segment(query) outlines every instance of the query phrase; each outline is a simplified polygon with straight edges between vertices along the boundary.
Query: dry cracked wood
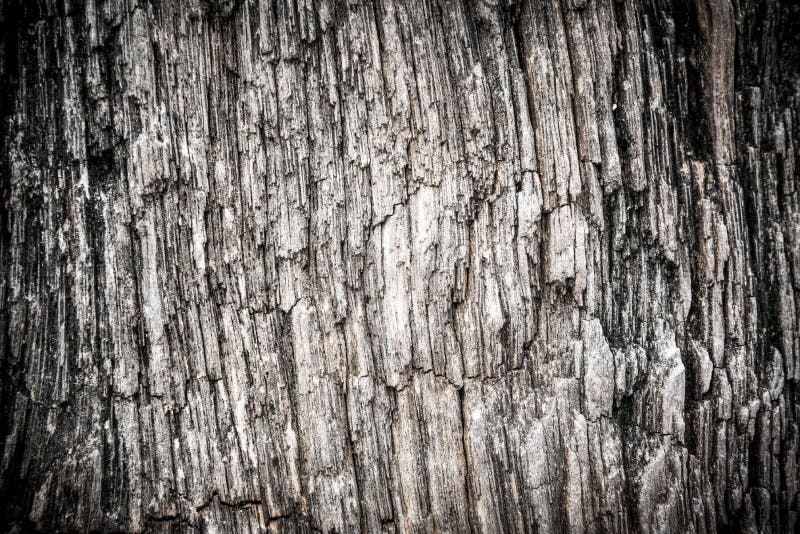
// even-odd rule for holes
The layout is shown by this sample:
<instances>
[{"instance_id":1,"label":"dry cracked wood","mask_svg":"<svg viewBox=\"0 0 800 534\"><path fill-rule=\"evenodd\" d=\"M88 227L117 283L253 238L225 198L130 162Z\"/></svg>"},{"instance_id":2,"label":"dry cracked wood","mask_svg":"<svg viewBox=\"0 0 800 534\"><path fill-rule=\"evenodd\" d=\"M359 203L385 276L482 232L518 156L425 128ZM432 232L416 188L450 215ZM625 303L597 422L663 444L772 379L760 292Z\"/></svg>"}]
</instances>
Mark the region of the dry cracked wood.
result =
<instances>
[{"instance_id":1,"label":"dry cracked wood","mask_svg":"<svg viewBox=\"0 0 800 534\"><path fill-rule=\"evenodd\" d=\"M332 0L5 0L0 3L0 188L0 528L16 531L233 532L722 532L734 529L787 532L797 529L800 350L800 197L795 160L800 141L800 12L788 2L744 0L390 0L336 2Z\"/></svg>"}]
</instances>

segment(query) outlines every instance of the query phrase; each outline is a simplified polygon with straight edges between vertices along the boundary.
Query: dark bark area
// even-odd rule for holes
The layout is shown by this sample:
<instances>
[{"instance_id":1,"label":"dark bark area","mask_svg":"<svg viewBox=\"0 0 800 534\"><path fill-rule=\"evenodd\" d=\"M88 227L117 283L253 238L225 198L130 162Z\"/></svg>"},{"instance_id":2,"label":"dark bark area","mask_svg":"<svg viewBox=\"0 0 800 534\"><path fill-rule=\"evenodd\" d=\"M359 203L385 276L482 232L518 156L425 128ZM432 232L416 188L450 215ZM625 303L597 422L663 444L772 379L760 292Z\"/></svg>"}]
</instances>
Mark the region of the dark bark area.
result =
<instances>
[{"instance_id":1,"label":"dark bark area","mask_svg":"<svg viewBox=\"0 0 800 534\"><path fill-rule=\"evenodd\" d=\"M0 0L0 529L12 531L193 532L661 532L796 531L798 506L798 381L800 377L800 200L795 159L800 140L800 9L790 2L721 0L464 0L341 2L322 0Z\"/></svg>"}]
</instances>

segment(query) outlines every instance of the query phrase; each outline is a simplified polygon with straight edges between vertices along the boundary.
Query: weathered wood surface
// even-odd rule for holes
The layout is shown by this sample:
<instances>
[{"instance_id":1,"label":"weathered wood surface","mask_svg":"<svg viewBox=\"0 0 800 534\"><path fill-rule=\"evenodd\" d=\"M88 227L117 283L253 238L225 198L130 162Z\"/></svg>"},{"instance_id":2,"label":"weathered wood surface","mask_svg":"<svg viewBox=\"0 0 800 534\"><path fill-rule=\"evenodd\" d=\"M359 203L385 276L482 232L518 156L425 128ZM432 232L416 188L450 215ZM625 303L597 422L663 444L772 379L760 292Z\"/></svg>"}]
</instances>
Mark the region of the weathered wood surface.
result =
<instances>
[{"instance_id":1,"label":"weathered wood surface","mask_svg":"<svg viewBox=\"0 0 800 534\"><path fill-rule=\"evenodd\" d=\"M795 6L744 0L522 0L330 1L4 0L0 6L2 202L0 214L0 528L26 531L395 532L722 532L734 529L788 532L797 529L800 348L800 200L795 159L800 140L800 14Z\"/></svg>"}]
</instances>

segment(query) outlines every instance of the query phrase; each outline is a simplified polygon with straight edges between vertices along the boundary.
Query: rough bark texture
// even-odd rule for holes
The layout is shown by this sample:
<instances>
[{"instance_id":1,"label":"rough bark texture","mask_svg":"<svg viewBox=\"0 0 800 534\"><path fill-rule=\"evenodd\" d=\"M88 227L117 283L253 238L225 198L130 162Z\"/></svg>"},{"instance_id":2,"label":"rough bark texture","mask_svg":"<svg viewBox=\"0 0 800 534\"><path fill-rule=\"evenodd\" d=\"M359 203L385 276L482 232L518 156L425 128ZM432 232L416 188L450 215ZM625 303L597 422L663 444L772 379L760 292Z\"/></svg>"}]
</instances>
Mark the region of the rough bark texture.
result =
<instances>
[{"instance_id":1,"label":"rough bark texture","mask_svg":"<svg viewBox=\"0 0 800 534\"><path fill-rule=\"evenodd\" d=\"M49 531L368 532L714 532L737 528L786 533L797 529L800 350L800 190L795 163L800 140L800 13L773 0L540 0L333 1L5 0L0 5L2 209L0 213L0 528Z\"/></svg>"}]
</instances>

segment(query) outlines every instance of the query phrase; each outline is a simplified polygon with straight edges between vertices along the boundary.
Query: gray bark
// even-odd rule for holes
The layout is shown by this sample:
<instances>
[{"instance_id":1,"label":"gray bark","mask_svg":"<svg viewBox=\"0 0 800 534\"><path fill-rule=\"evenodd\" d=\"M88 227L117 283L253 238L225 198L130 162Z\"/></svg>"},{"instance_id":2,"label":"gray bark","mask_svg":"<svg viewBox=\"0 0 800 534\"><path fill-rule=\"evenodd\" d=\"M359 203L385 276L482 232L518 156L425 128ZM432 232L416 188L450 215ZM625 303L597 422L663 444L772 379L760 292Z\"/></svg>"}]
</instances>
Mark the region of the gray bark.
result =
<instances>
[{"instance_id":1,"label":"gray bark","mask_svg":"<svg viewBox=\"0 0 800 534\"><path fill-rule=\"evenodd\" d=\"M798 511L798 381L800 377L800 200L795 160L800 142L800 12L788 2L737 0L385 0L365 1L4 0L0 5L0 188L0 529L16 531L233 532L656 532L795 531Z\"/></svg>"}]
</instances>

